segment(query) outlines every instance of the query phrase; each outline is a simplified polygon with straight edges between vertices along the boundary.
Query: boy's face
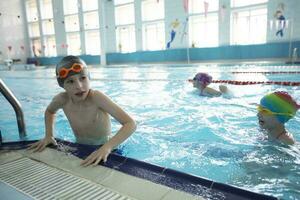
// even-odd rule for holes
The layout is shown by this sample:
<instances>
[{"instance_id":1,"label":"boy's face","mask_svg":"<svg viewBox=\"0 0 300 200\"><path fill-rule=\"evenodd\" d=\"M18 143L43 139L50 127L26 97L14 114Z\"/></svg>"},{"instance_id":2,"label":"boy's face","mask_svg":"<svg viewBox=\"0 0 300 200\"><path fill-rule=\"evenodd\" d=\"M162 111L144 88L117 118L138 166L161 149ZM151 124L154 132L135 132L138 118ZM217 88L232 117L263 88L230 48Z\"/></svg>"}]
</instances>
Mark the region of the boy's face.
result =
<instances>
[{"instance_id":1,"label":"boy's face","mask_svg":"<svg viewBox=\"0 0 300 200\"><path fill-rule=\"evenodd\" d=\"M197 80L193 80L193 87L196 88L202 88L200 89L204 88L204 85L198 81Z\"/></svg>"},{"instance_id":2,"label":"boy's face","mask_svg":"<svg viewBox=\"0 0 300 200\"><path fill-rule=\"evenodd\" d=\"M267 115L262 112L258 112L257 116L258 118L259 125L261 129L270 130L274 129L274 127L276 127L281 124L278 120L276 116L274 115Z\"/></svg>"},{"instance_id":3,"label":"boy's face","mask_svg":"<svg viewBox=\"0 0 300 200\"><path fill-rule=\"evenodd\" d=\"M86 99L88 95L90 87L90 83L89 78L85 73L79 73L68 77L66 79L64 82L64 88L73 101L78 102L82 101Z\"/></svg>"}]
</instances>

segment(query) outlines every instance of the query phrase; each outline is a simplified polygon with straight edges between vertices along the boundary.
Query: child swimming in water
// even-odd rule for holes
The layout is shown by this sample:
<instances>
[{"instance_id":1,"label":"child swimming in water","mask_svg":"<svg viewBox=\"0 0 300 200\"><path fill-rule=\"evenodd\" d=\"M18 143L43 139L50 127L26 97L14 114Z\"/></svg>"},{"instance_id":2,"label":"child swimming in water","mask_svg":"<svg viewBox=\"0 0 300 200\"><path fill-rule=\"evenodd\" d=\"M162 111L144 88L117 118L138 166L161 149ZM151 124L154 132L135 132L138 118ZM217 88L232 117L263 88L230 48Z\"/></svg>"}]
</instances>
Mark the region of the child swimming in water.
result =
<instances>
[{"instance_id":1,"label":"child swimming in water","mask_svg":"<svg viewBox=\"0 0 300 200\"><path fill-rule=\"evenodd\" d=\"M133 119L122 109L108 97L101 92L90 88L90 82L89 73L85 62L78 57L74 56L66 56L56 65L56 74L58 83L65 91L60 93L54 97L48 106L45 112L45 127L46 131L45 138L31 145L29 148L35 151L43 151L48 144L56 144L53 134L54 129L55 113L60 109L62 109L67 117L76 139L77 143L86 144L101 145L98 150L92 153L81 163L83 166L96 165L102 160L106 162L108 156L112 150L128 138L136 129L136 125ZM115 118L122 126L114 136L110 138L111 130L110 115Z\"/></svg>"},{"instance_id":2,"label":"child swimming in water","mask_svg":"<svg viewBox=\"0 0 300 200\"><path fill-rule=\"evenodd\" d=\"M290 145L295 143L293 136L287 131L285 127L285 123L287 122L295 116L297 111L300 107L291 96L287 93L282 91L277 91L279 92L275 92L265 95L260 101L260 105L259 103L257 107L258 113L257 115L258 119L260 128L266 131L269 139L273 140L277 140L284 144Z\"/></svg>"},{"instance_id":3,"label":"child swimming in water","mask_svg":"<svg viewBox=\"0 0 300 200\"><path fill-rule=\"evenodd\" d=\"M194 78L188 81L193 83L193 87L197 88L200 92L201 97L202 96L215 97L221 96L223 94L228 93L228 89L226 86L222 85L219 86L219 91L207 86L212 82L212 78L209 74L205 73L197 73Z\"/></svg>"}]
</instances>

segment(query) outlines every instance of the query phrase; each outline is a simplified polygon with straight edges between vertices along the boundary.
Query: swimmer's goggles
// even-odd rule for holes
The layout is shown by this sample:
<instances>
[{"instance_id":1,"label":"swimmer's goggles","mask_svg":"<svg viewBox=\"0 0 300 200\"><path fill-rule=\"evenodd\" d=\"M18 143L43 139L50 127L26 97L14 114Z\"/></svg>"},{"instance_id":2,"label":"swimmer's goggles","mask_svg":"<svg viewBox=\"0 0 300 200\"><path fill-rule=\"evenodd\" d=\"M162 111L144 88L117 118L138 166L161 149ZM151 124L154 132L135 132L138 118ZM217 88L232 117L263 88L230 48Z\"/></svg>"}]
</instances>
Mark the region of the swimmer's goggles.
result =
<instances>
[{"instance_id":1,"label":"swimmer's goggles","mask_svg":"<svg viewBox=\"0 0 300 200\"><path fill-rule=\"evenodd\" d=\"M71 68L67 69L69 68L61 67L63 68L59 69L58 73L58 77L62 79L66 78L68 75L70 71L72 71L78 73L82 71L84 67L83 65L78 63L74 63Z\"/></svg>"},{"instance_id":2,"label":"swimmer's goggles","mask_svg":"<svg viewBox=\"0 0 300 200\"><path fill-rule=\"evenodd\" d=\"M280 113L274 112L268 109L263 107L260 105L257 106L257 111L263 113L261 114L270 115L283 115L292 117L295 116L290 113Z\"/></svg>"},{"instance_id":3,"label":"swimmer's goggles","mask_svg":"<svg viewBox=\"0 0 300 200\"><path fill-rule=\"evenodd\" d=\"M195 78L191 79L188 79L188 82L192 82L198 80Z\"/></svg>"}]
</instances>

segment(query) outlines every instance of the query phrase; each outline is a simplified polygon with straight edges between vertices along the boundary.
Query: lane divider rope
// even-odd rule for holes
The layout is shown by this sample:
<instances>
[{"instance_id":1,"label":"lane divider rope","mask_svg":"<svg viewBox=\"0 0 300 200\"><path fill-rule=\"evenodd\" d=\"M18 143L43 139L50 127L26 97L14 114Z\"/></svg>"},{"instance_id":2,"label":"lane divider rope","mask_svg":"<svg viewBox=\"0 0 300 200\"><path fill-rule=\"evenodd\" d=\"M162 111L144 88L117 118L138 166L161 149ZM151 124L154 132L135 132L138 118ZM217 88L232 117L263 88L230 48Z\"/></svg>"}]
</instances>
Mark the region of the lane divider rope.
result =
<instances>
[{"instance_id":1,"label":"lane divider rope","mask_svg":"<svg viewBox=\"0 0 300 200\"><path fill-rule=\"evenodd\" d=\"M223 83L237 85L246 85L263 84L274 85L291 86L300 86L300 82L281 81L242 81L226 80L214 80L211 82L216 83Z\"/></svg>"},{"instance_id":2,"label":"lane divider rope","mask_svg":"<svg viewBox=\"0 0 300 200\"><path fill-rule=\"evenodd\" d=\"M300 71L266 71L248 72L250 71L245 72L239 71L235 71L237 72L231 72L229 73L236 74L253 74L251 73L258 74L300 74Z\"/></svg>"},{"instance_id":3,"label":"lane divider rope","mask_svg":"<svg viewBox=\"0 0 300 200\"><path fill-rule=\"evenodd\" d=\"M247 85L262 84L273 85L292 86L300 86L300 82L282 81L244 81L226 80L213 80L212 83L222 83L236 85ZM185 81L187 80L185 79L115 79L95 78L91 78L91 81L99 81L118 82L124 82L122 81L129 82L145 82L160 81L167 82L172 81L172 82L176 81L181 82L181 81ZM6 77L6 79L14 78L15 79L29 79L29 77ZM36 77L33 79L45 79L45 77ZM190 81L189 82L192 80L190 79L186 81ZM54 79L52 78L46 78L49 79Z\"/></svg>"}]
</instances>

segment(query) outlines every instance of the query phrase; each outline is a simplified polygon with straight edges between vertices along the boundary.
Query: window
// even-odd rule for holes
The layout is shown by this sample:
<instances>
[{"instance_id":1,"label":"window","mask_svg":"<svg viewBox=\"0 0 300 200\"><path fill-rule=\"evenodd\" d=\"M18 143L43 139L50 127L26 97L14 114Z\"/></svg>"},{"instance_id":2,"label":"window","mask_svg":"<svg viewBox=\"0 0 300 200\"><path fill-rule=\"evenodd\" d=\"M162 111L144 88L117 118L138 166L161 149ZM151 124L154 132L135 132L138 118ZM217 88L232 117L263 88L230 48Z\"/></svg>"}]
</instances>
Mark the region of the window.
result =
<instances>
[{"instance_id":1,"label":"window","mask_svg":"<svg viewBox=\"0 0 300 200\"><path fill-rule=\"evenodd\" d=\"M211 14L206 17L203 15L198 15L190 17L189 24L190 29L189 32L190 37L189 38L189 42L190 46L197 47L211 47L218 46L218 33L219 35L218 28L218 15L216 14Z\"/></svg>"},{"instance_id":2,"label":"window","mask_svg":"<svg viewBox=\"0 0 300 200\"><path fill-rule=\"evenodd\" d=\"M267 9L265 8L249 8L248 10L238 11L233 11L231 15L231 44L253 44L264 43L266 42L267 22Z\"/></svg>"},{"instance_id":3,"label":"window","mask_svg":"<svg viewBox=\"0 0 300 200\"><path fill-rule=\"evenodd\" d=\"M93 55L99 55L101 53L100 46L100 35L99 31L95 30L93 31L86 31L85 34L86 50L86 54Z\"/></svg>"},{"instance_id":4,"label":"window","mask_svg":"<svg viewBox=\"0 0 300 200\"><path fill-rule=\"evenodd\" d=\"M65 15L75 14L78 13L78 0L63 0L64 14Z\"/></svg>"},{"instance_id":5,"label":"window","mask_svg":"<svg viewBox=\"0 0 300 200\"><path fill-rule=\"evenodd\" d=\"M36 0L26 0L25 5L27 17L28 28L28 32L30 40L31 50L31 55L37 57L35 56L40 56L42 55L41 40L40 35L41 37L40 28L39 17L38 13L38 9Z\"/></svg>"},{"instance_id":6,"label":"window","mask_svg":"<svg viewBox=\"0 0 300 200\"><path fill-rule=\"evenodd\" d=\"M164 1L162 0L159 1L155 0L143 0L142 3L142 21L148 21L155 20L164 19Z\"/></svg>"},{"instance_id":7,"label":"window","mask_svg":"<svg viewBox=\"0 0 300 200\"><path fill-rule=\"evenodd\" d=\"M52 2L51 0L40 0L41 17L43 19L52 19L53 17Z\"/></svg>"},{"instance_id":8,"label":"window","mask_svg":"<svg viewBox=\"0 0 300 200\"><path fill-rule=\"evenodd\" d=\"M29 23L28 26L29 31L29 35L32 39L34 37L38 37L40 36L39 23L37 22L33 22L35 23Z\"/></svg>"},{"instance_id":9,"label":"window","mask_svg":"<svg viewBox=\"0 0 300 200\"><path fill-rule=\"evenodd\" d=\"M56 56L55 34L53 18L53 13L52 0L28 0L25 2L26 8L28 26L28 30L31 43L32 55L37 56ZM40 12L41 16L38 15ZM39 2L39 4L36 3ZM39 7L36 6L39 5ZM39 13L38 11L39 8Z\"/></svg>"},{"instance_id":10,"label":"window","mask_svg":"<svg viewBox=\"0 0 300 200\"><path fill-rule=\"evenodd\" d=\"M117 47L116 47L118 52L131 52L136 51L135 30L135 17L134 6L133 1L126 1L126 5L125 3L124 5L125 1L118 1L115 7L115 14L116 34L116 43Z\"/></svg>"},{"instance_id":11,"label":"window","mask_svg":"<svg viewBox=\"0 0 300 200\"><path fill-rule=\"evenodd\" d=\"M75 55L79 55L82 53L81 44L80 25L78 14L79 3L78 0L63 0L64 12L65 17L64 24L65 22L66 37L67 41L66 46L68 54Z\"/></svg>"},{"instance_id":12,"label":"window","mask_svg":"<svg viewBox=\"0 0 300 200\"><path fill-rule=\"evenodd\" d=\"M75 15L70 15L65 17L65 26L66 32L70 32L79 31L79 19L77 14Z\"/></svg>"},{"instance_id":13,"label":"window","mask_svg":"<svg viewBox=\"0 0 300 200\"><path fill-rule=\"evenodd\" d=\"M189 3L189 13L193 14L198 13L212 12L220 10L219 9L219 0L190 0Z\"/></svg>"},{"instance_id":14,"label":"window","mask_svg":"<svg viewBox=\"0 0 300 200\"><path fill-rule=\"evenodd\" d=\"M32 51L32 52L35 57L37 56L41 56L42 52L41 46L41 42L39 38L35 39L31 39Z\"/></svg>"},{"instance_id":15,"label":"window","mask_svg":"<svg viewBox=\"0 0 300 200\"><path fill-rule=\"evenodd\" d=\"M143 40L143 49L146 50L160 50L165 49L166 44L165 43L165 36L164 15L164 1L162 0L159 1L155 0L143 0L142 3L142 18Z\"/></svg>"},{"instance_id":16,"label":"window","mask_svg":"<svg viewBox=\"0 0 300 200\"><path fill-rule=\"evenodd\" d=\"M91 11L98 10L98 0L82 0L82 5L83 11Z\"/></svg>"},{"instance_id":17,"label":"window","mask_svg":"<svg viewBox=\"0 0 300 200\"><path fill-rule=\"evenodd\" d=\"M99 27L99 20L98 11L94 11L92 12L88 12L83 14L84 16L84 28L87 29L98 29Z\"/></svg>"},{"instance_id":18,"label":"window","mask_svg":"<svg viewBox=\"0 0 300 200\"><path fill-rule=\"evenodd\" d=\"M144 50L160 50L165 49L165 37L164 22L156 22L158 23L149 24L145 24L143 27L143 44Z\"/></svg>"},{"instance_id":19,"label":"window","mask_svg":"<svg viewBox=\"0 0 300 200\"><path fill-rule=\"evenodd\" d=\"M45 46L44 50L45 56L55 56L57 55L56 50L56 45L55 36L46 36L44 39L44 48Z\"/></svg>"},{"instance_id":20,"label":"window","mask_svg":"<svg viewBox=\"0 0 300 200\"><path fill-rule=\"evenodd\" d=\"M54 35L55 33L54 28L54 24L52 20L46 20L42 22L43 34L46 35L52 35L50 34Z\"/></svg>"},{"instance_id":21,"label":"window","mask_svg":"<svg viewBox=\"0 0 300 200\"><path fill-rule=\"evenodd\" d=\"M247 6L257 4L267 3L269 1L267 0L231 0L231 7L236 7Z\"/></svg>"},{"instance_id":22,"label":"window","mask_svg":"<svg viewBox=\"0 0 300 200\"><path fill-rule=\"evenodd\" d=\"M27 0L26 3L26 10L27 18L27 22L34 22L38 21L38 14L37 5L35 0Z\"/></svg>"},{"instance_id":23,"label":"window","mask_svg":"<svg viewBox=\"0 0 300 200\"><path fill-rule=\"evenodd\" d=\"M54 27L53 17L52 0L39 0L40 2L40 9L42 22L41 20L42 27L43 39L43 44L44 56L56 56L55 36L55 32Z\"/></svg>"},{"instance_id":24,"label":"window","mask_svg":"<svg viewBox=\"0 0 300 200\"><path fill-rule=\"evenodd\" d=\"M136 50L135 41L135 29L133 25L129 26L127 26L121 27L121 26L116 29L117 45L117 50L120 52L132 52Z\"/></svg>"},{"instance_id":25,"label":"window","mask_svg":"<svg viewBox=\"0 0 300 200\"><path fill-rule=\"evenodd\" d=\"M115 13L116 25L133 24L134 24L135 20L134 19L134 5L132 4L126 4L128 5L119 6L115 8Z\"/></svg>"},{"instance_id":26,"label":"window","mask_svg":"<svg viewBox=\"0 0 300 200\"><path fill-rule=\"evenodd\" d=\"M219 26L218 20L219 0L190 0L189 11L189 46L196 47L211 47L218 46L219 42L219 30L218 26Z\"/></svg>"},{"instance_id":27,"label":"window","mask_svg":"<svg viewBox=\"0 0 300 200\"><path fill-rule=\"evenodd\" d=\"M80 36L79 32L75 33L67 33L67 38L68 50L68 54L73 55L80 55L81 53L81 47Z\"/></svg>"},{"instance_id":28,"label":"window","mask_svg":"<svg viewBox=\"0 0 300 200\"><path fill-rule=\"evenodd\" d=\"M98 4L98 0L84 0L82 1L83 13L84 32L85 50L85 54L94 55L99 55L101 54L100 43L101 43L100 38L99 23Z\"/></svg>"},{"instance_id":29,"label":"window","mask_svg":"<svg viewBox=\"0 0 300 200\"><path fill-rule=\"evenodd\" d=\"M117 5L126 4L127 3L131 3L135 0L114 0L114 4Z\"/></svg>"}]
</instances>

